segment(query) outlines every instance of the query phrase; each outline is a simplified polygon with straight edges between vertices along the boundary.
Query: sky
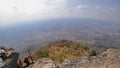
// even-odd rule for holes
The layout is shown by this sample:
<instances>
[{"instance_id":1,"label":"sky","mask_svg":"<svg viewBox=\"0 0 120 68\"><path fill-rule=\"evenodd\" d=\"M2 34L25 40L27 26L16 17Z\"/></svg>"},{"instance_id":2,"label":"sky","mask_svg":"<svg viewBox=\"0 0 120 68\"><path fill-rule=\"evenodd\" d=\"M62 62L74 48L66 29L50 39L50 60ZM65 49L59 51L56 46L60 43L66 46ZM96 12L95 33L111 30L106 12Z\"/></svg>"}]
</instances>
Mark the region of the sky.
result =
<instances>
[{"instance_id":1,"label":"sky","mask_svg":"<svg viewBox=\"0 0 120 68\"><path fill-rule=\"evenodd\" d=\"M0 0L0 27L13 24L19 24L20 22L29 21L36 20L40 20L52 18L87 18L103 20L111 21L120 23L120 0Z\"/></svg>"}]
</instances>

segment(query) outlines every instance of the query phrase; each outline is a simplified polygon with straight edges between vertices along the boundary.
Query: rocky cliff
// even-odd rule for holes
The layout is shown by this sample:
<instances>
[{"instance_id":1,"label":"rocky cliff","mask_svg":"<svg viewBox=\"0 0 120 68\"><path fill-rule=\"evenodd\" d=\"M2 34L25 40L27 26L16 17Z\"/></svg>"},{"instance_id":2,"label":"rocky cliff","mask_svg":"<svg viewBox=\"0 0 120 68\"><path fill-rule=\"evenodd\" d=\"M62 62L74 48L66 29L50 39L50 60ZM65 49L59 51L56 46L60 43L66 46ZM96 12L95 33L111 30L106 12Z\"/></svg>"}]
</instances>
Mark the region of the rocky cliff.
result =
<instances>
[{"instance_id":1,"label":"rocky cliff","mask_svg":"<svg viewBox=\"0 0 120 68\"><path fill-rule=\"evenodd\" d=\"M99 55L95 56L87 57L82 57L78 59L74 60L67 60L67 59L62 63L60 64L56 63L53 61L47 58L43 58L38 60L39 61L34 62L36 63L27 68L120 68L120 49L106 49L108 50L104 52Z\"/></svg>"},{"instance_id":2,"label":"rocky cliff","mask_svg":"<svg viewBox=\"0 0 120 68\"><path fill-rule=\"evenodd\" d=\"M12 52L14 53L11 53L11 55L7 57L8 58L4 61L6 62L0 63L0 68L19 68L17 63L19 55L20 54L16 52Z\"/></svg>"}]
</instances>

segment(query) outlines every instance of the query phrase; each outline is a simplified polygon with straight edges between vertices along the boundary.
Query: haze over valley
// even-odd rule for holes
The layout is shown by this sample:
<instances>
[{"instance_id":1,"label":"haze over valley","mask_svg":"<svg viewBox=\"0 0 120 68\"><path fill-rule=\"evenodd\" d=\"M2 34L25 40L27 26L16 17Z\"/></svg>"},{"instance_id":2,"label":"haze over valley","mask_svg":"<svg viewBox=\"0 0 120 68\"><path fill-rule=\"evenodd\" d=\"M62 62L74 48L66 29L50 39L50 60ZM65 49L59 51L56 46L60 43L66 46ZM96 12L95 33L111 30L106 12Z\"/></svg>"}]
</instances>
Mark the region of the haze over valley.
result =
<instances>
[{"instance_id":1,"label":"haze over valley","mask_svg":"<svg viewBox=\"0 0 120 68\"><path fill-rule=\"evenodd\" d=\"M57 40L61 40L63 39L76 41L84 43L87 45L92 46L106 47L111 48L109 47L116 48L120 48L120 23L115 23L107 21L103 21L91 19L49 19L51 20L34 21L30 24L22 24L17 26L5 28L0 30L0 41L1 45L14 48L19 50L24 49L26 49L25 50L30 48L34 50L36 48L40 45L51 42Z\"/></svg>"}]
</instances>

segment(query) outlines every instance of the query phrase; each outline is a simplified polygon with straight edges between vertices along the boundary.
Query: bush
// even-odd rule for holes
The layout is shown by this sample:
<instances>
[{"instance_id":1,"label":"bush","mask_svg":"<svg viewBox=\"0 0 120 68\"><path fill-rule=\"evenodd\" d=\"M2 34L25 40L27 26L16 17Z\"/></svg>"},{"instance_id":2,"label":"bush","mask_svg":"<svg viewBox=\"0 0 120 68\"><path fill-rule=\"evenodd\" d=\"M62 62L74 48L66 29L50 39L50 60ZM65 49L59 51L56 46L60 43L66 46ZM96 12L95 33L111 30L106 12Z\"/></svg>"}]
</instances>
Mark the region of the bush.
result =
<instances>
[{"instance_id":1,"label":"bush","mask_svg":"<svg viewBox=\"0 0 120 68\"><path fill-rule=\"evenodd\" d=\"M91 54L91 56L96 56L97 55L96 51L92 51Z\"/></svg>"},{"instance_id":2,"label":"bush","mask_svg":"<svg viewBox=\"0 0 120 68\"><path fill-rule=\"evenodd\" d=\"M48 50L42 50L38 52L38 57L43 58L44 57L48 57L49 53Z\"/></svg>"},{"instance_id":3,"label":"bush","mask_svg":"<svg viewBox=\"0 0 120 68\"><path fill-rule=\"evenodd\" d=\"M0 49L6 50L6 48L2 46L1 45Z\"/></svg>"}]
</instances>

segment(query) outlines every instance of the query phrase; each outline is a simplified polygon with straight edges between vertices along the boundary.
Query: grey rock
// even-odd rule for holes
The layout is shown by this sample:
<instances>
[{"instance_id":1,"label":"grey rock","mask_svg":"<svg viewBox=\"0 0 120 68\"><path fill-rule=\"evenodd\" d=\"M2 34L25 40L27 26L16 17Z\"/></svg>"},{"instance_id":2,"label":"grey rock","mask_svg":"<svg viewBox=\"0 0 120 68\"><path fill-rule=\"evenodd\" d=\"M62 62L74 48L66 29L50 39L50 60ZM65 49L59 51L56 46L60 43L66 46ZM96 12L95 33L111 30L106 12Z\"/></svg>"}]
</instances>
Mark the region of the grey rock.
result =
<instances>
[{"instance_id":1,"label":"grey rock","mask_svg":"<svg viewBox=\"0 0 120 68\"><path fill-rule=\"evenodd\" d=\"M63 63L59 64L58 64L51 60L47 58L40 59L34 64L33 65L31 68L120 68L120 49L108 49L108 50L99 55L90 57L82 57L76 60L68 60L66 59Z\"/></svg>"}]
</instances>

